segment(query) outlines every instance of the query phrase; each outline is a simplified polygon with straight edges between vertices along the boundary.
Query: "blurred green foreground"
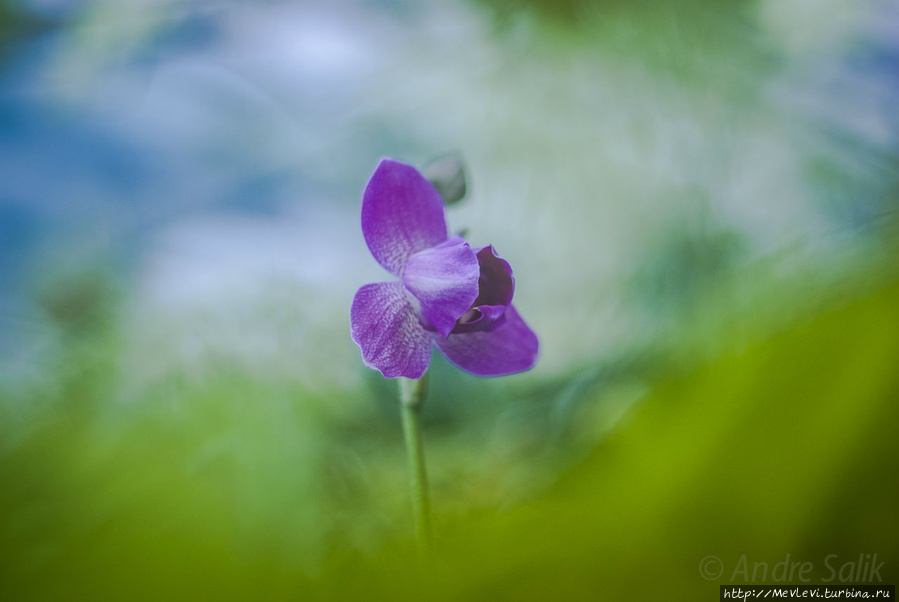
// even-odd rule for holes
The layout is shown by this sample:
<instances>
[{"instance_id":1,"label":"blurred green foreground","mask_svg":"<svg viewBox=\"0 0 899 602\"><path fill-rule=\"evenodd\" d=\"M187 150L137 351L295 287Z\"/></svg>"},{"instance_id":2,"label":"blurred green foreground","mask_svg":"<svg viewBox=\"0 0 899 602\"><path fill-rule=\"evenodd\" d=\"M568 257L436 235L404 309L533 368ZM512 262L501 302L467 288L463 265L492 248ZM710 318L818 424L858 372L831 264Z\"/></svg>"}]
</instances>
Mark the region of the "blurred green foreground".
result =
<instances>
[{"instance_id":1,"label":"blurred green foreground","mask_svg":"<svg viewBox=\"0 0 899 602\"><path fill-rule=\"evenodd\" d=\"M269 383L225 369L125 403L110 398L118 375L108 367L117 348L115 329L99 317L65 333L71 356L62 359L59 379L26 399L5 398L0 429L0 586L3 600L267 600L657 599L714 600L719 584L751 582L738 570L742 558L750 573L756 563L809 562L811 584L834 576L829 570L876 554L884 582L896 582L899 484L895 476L899 414L899 286L892 277L852 299L840 298L759 344L725 346L713 361L683 370L674 354L653 361L656 386L626 412L607 436L597 435L623 386L584 385L572 429L559 432L551 415L539 413L561 394L551 385L526 385L528 381L463 379L439 362L432 377L433 396L425 412L435 506L438 549L434 574L426 580L415 561L393 384L373 377L363 400L306 391L297 383ZM440 416L449 404L480 408L479 419L457 424ZM508 433L499 417L512 410L533 414ZM834 579L857 581L861 573L848 568Z\"/></svg>"}]
</instances>

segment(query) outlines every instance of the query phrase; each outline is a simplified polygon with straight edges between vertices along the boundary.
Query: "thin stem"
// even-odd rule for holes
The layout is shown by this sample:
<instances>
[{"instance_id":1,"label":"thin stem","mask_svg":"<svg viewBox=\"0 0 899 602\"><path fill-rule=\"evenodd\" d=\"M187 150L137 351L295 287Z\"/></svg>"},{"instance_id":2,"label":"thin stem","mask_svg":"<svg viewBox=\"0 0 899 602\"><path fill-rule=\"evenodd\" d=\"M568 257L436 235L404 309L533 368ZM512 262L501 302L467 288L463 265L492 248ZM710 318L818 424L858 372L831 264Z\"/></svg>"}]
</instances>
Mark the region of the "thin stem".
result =
<instances>
[{"instance_id":1,"label":"thin stem","mask_svg":"<svg viewBox=\"0 0 899 602\"><path fill-rule=\"evenodd\" d=\"M428 376L426 373L422 378L415 380L399 378L402 418L407 458L413 510L416 518L416 524L419 547L423 558L429 558L431 550L430 506L427 477L420 423L420 414L427 391Z\"/></svg>"}]
</instances>

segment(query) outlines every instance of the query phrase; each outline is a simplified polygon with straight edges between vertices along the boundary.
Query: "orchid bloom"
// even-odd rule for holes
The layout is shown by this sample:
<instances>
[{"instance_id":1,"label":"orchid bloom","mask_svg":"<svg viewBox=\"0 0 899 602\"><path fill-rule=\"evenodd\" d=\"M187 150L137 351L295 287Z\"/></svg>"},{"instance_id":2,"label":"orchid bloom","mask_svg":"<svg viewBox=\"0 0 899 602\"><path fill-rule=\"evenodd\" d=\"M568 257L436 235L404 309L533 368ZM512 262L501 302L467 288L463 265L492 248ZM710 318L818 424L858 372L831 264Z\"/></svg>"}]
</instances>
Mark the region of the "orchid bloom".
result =
<instances>
[{"instance_id":1,"label":"orchid bloom","mask_svg":"<svg viewBox=\"0 0 899 602\"><path fill-rule=\"evenodd\" d=\"M364 364L378 370L386 377L421 378L428 369L433 344L456 366L475 375L496 376L526 371L535 366L539 344L535 334L522 319L512 304L514 281L511 266L496 254L491 245L473 248L459 236L448 237L443 203L436 189L412 166L386 158L381 160L363 192L361 219L364 238L376 262L400 280L363 285L356 293L351 310L351 336L361 349Z\"/></svg>"}]
</instances>

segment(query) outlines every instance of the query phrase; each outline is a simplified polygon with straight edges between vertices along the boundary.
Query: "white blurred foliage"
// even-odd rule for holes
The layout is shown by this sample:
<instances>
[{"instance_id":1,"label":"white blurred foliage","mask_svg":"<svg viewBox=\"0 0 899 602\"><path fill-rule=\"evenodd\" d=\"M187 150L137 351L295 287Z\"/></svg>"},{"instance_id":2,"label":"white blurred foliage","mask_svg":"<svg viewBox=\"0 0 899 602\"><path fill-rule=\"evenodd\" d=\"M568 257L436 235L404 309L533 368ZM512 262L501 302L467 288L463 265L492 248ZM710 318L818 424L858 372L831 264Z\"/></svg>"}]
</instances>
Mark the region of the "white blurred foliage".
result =
<instances>
[{"instance_id":1,"label":"white blurred foliage","mask_svg":"<svg viewBox=\"0 0 899 602\"><path fill-rule=\"evenodd\" d=\"M186 154L214 152L217 146L239 139L250 169L298 169L332 182L357 182L352 198L332 198L297 187L281 219L200 213L153 236L133 309L135 346L141 358L163 358L155 369L136 361L149 374L161 374L217 355L239 360L256 370L292 375L315 386L354 386L363 369L349 335L348 308L356 286L390 277L379 271L363 246L358 220L359 194L379 154L410 153L396 158L420 164L447 150L459 150L469 166L470 198L450 213L451 229L469 228L471 244L493 244L512 265L517 276L516 304L543 341L537 376L563 372L610 351L655 336L655 327L622 293L659 233L669 224L701 212L715 227L736 232L746 241L748 261L793 246L827 247L832 225L816 205L802 161L816 137L813 123L792 117L809 106L825 121L849 123L868 143L896 143L883 110L854 111L853 100L818 93L813 76L830 55L839 56L870 24L871 3L764 0L757 13L763 37L783 56L784 68L742 74L745 65L696 56L697 64L710 66L699 82L668 75L634 57L574 43L540 42L539 25L524 16L498 36L483 12L465 3L426 2L407 14L378 11L367 4L221 3L213 16L220 33L215 42L188 55L160 59L148 80L114 65L116 56L145 44L159 28L188 14L190 3L135 1L124 4L98 1L75 34L82 42L60 60L57 83L85 95L100 107L118 103L117 117L141 136L165 140ZM380 149L377 129L417 143L414 148L393 142ZM729 80L758 94L744 101L728 91ZM132 106L106 94L108 85L137 100ZM872 80L859 80L876 98L884 95ZM197 191L214 195L215 185Z\"/></svg>"},{"instance_id":2,"label":"white blurred foliage","mask_svg":"<svg viewBox=\"0 0 899 602\"><path fill-rule=\"evenodd\" d=\"M130 373L139 386L174 371L201 379L207 369L228 369L235 362L260 379L297 379L308 384L311 390L357 387L356 354L346 342L349 330L349 306L360 276L376 279L378 269L372 260L367 267L359 258L366 250L351 224L356 216L343 205L276 220L210 216L182 222L160 233L144 267L133 307L133 340L138 343L133 361L137 372Z\"/></svg>"}]
</instances>

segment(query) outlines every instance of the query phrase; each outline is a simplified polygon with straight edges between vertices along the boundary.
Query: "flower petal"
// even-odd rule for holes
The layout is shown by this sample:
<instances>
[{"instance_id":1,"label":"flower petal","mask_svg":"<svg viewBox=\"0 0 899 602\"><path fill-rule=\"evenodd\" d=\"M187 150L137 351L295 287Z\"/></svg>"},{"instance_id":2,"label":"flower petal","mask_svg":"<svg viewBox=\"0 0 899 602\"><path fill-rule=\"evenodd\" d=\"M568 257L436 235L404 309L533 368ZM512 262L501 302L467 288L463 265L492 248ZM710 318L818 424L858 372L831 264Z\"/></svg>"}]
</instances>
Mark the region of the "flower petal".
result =
<instances>
[{"instance_id":1,"label":"flower petal","mask_svg":"<svg viewBox=\"0 0 899 602\"><path fill-rule=\"evenodd\" d=\"M479 287L479 294L474 304L478 306L483 305L509 305L512 301L514 290L514 276L510 264L498 256L491 244L474 250L477 256L480 268Z\"/></svg>"},{"instance_id":2,"label":"flower petal","mask_svg":"<svg viewBox=\"0 0 899 602\"><path fill-rule=\"evenodd\" d=\"M402 275L404 285L419 301L422 315L444 338L450 333L459 318L471 307L479 292L478 280L480 272L478 260L468 244L458 235L441 244L418 253L409 258Z\"/></svg>"},{"instance_id":3,"label":"flower petal","mask_svg":"<svg viewBox=\"0 0 899 602\"><path fill-rule=\"evenodd\" d=\"M426 371L430 362L432 347L431 339L420 323L414 308L408 297L403 284L399 282L367 284L358 290L353 301L350 314L352 339L361 349L365 365L378 370L387 378L402 376L414 379L420 378Z\"/></svg>"},{"instance_id":4,"label":"flower petal","mask_svg":"<svg viewBox=\"0 0 899 602\"><path fill-rule=\"evenodd\" d=\"M520 317L511 304L506 310L504 320L493 330L463 333L454 333L444 339L432 334L438 348L451 362L460 368L478 376L498 376L530 370L536 363L539 347L539 342L535 334Z\"/></svg>"},{"instance_id":5,"label":"flower petal","mask_svg":"<svg viewBox=\"0 0 899 602\"><path fill-rule=\"evenodd\" d=\"M469 332L491 330L500 326L508 307L504 305L479 305L471 308L459 319L451 333L465 333Z\"/></svg>"},{"instance_id":6,"label":"flower petal","mask_svg":"<svg viewBox=\"0 0 899 602\"><path fill-rule=\"evenodd\" d=\"M430 248L447 240L447 228L445 220L443 202L434 187L412 166L385 157L379 164L369 181L363 194L361 219L364 238L372 254L381 266L396 276L400 276L409 257L418 252Z\"/></svg>"}]
</instances>

